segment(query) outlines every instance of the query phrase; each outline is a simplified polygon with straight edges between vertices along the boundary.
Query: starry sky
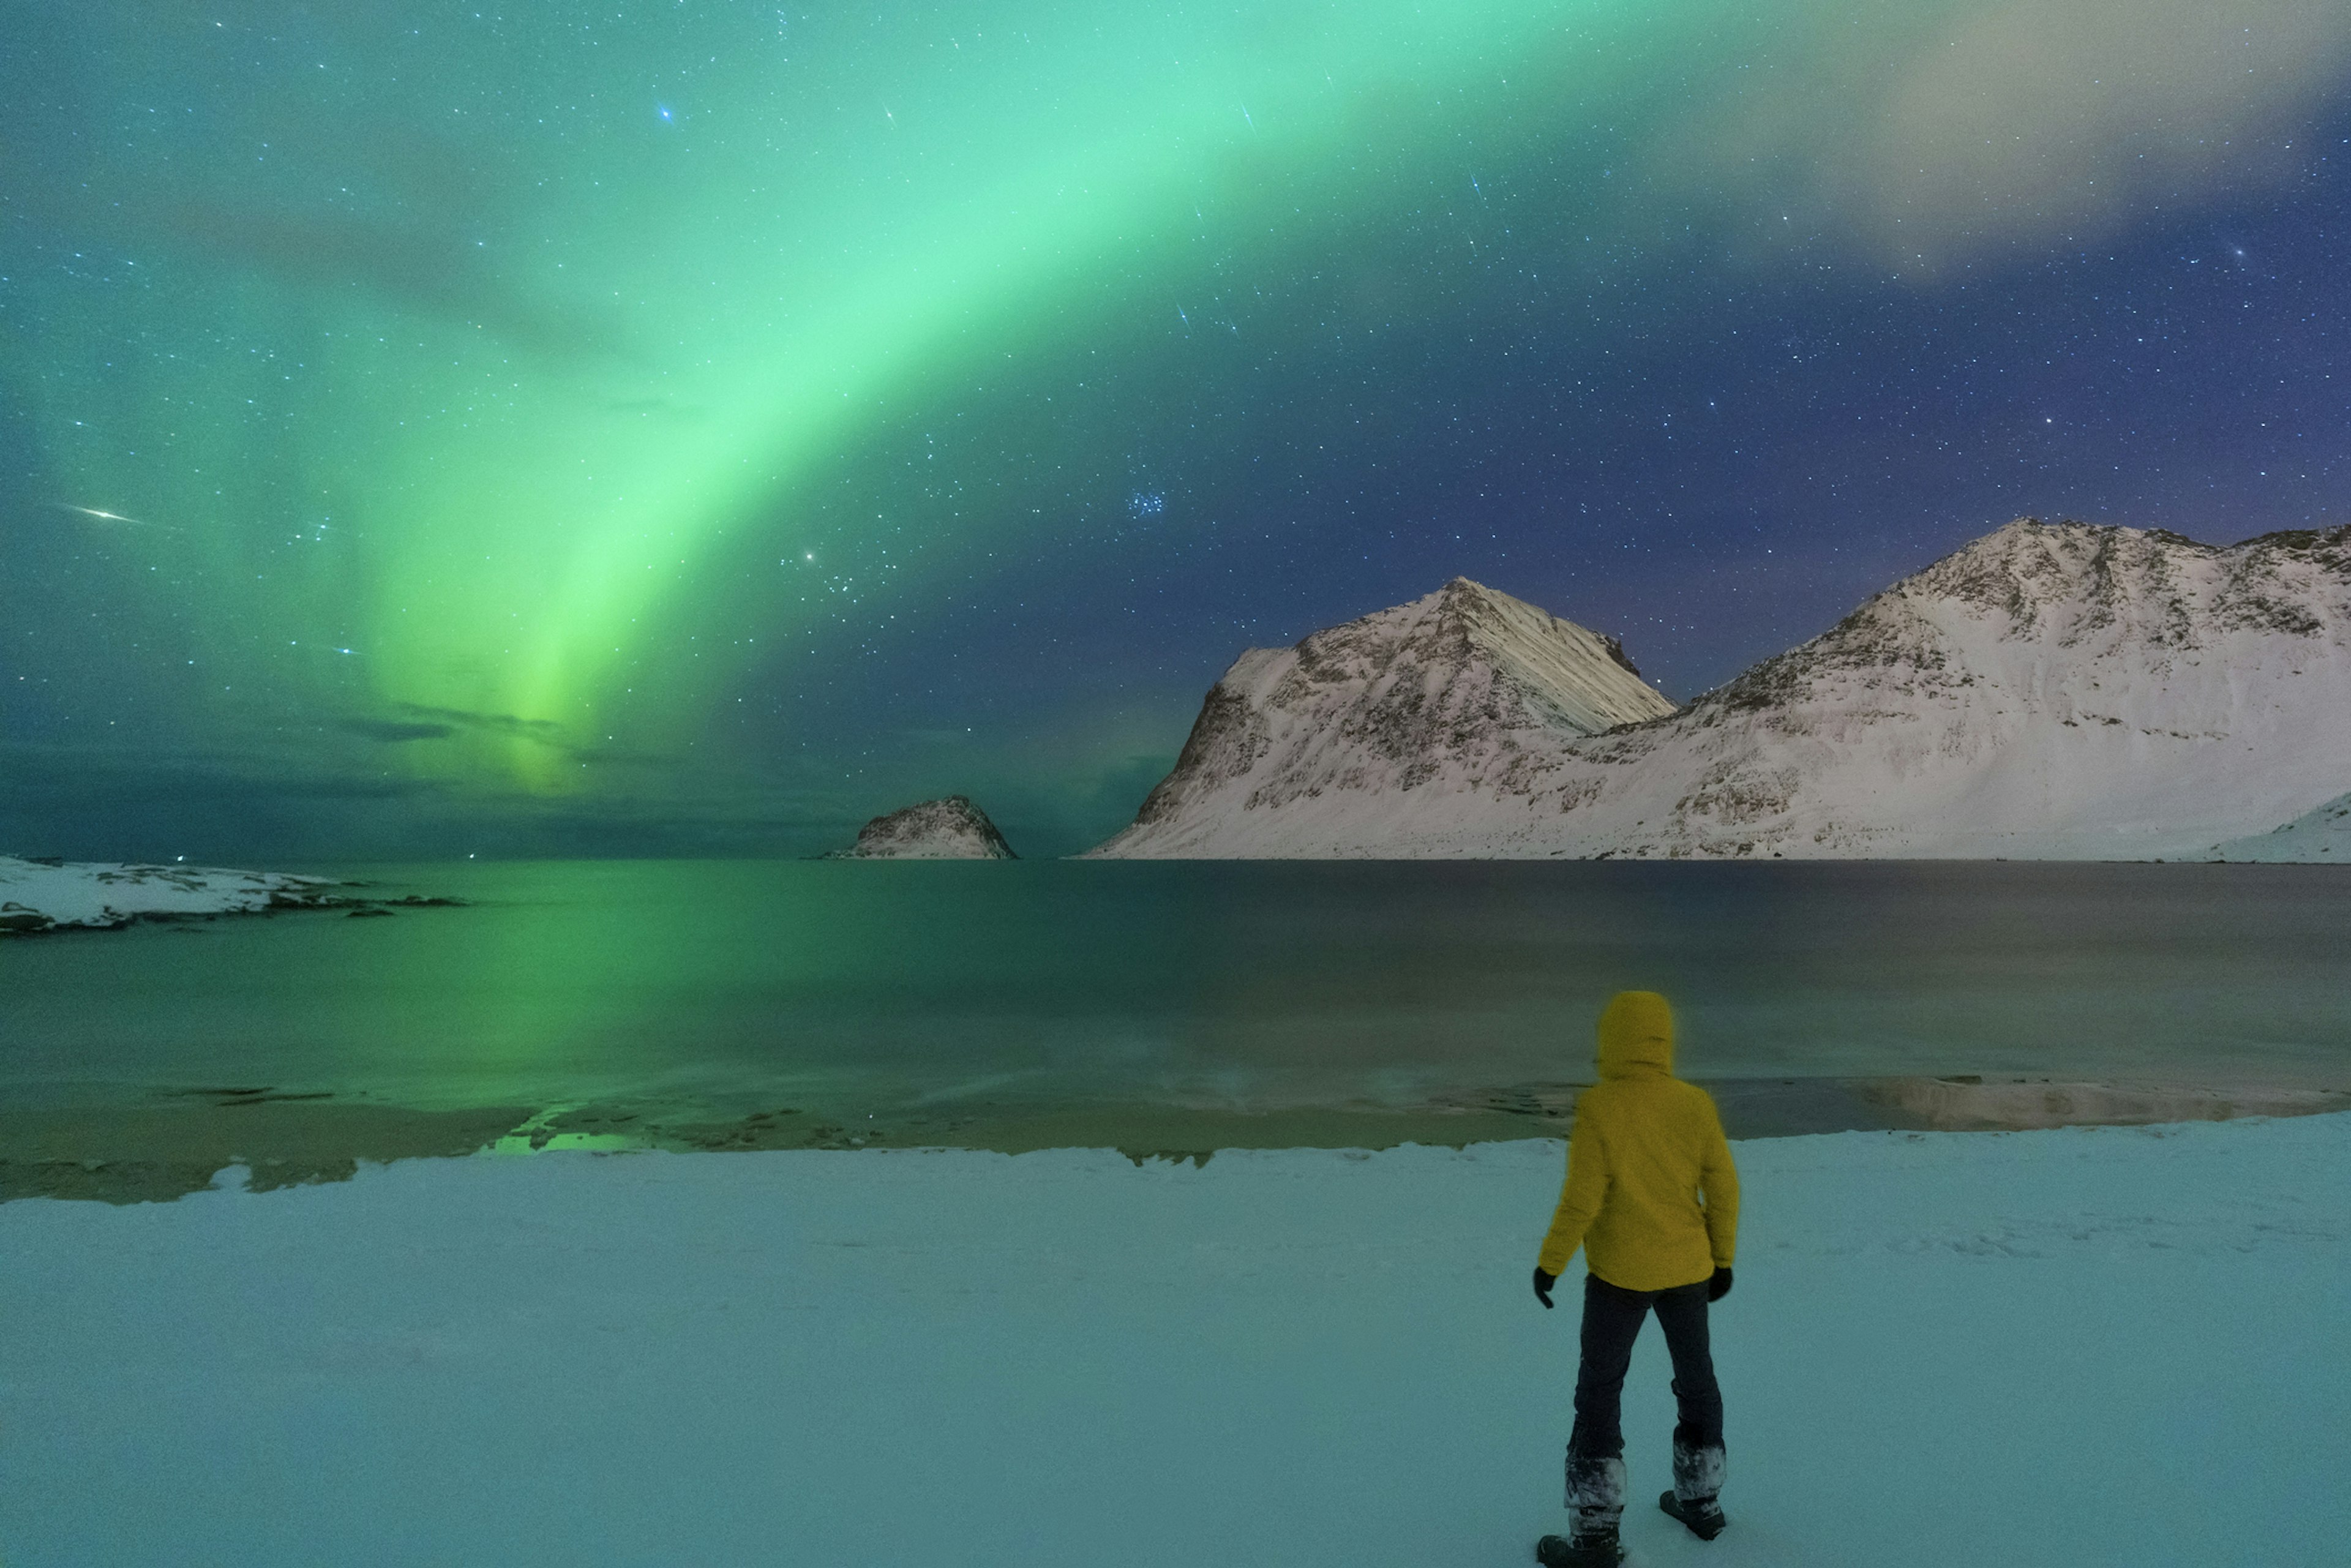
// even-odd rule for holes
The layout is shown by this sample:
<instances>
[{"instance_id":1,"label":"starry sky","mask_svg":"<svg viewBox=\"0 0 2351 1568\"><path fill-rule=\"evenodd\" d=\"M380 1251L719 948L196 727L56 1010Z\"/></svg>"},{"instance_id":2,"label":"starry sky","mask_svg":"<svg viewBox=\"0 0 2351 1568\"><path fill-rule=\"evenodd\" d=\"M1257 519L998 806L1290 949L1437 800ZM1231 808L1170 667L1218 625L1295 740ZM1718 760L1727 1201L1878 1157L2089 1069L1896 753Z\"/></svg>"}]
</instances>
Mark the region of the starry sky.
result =
<instances>
[{"instance_id":1,"label":"starry sky","mask_svg":"<svg viewBox=\"0 0 2351 1568\"><path fill-rule=\"evenodd\" d=\"M2019 514L2163 527L2213 542L2351 519L2351 9L2327 0L1261 0L1228 5L1057 0L845 6L721 3L288 5L0 2L0 852L290 861L522 854L805 853L844 843L865 817L930 794L972 794L1025 853L1069 853L1114 831L1175 757L1204 692L1231 658L1470 577L1608 632L1677 700L1822 630L1893 579Z\"/></svg>"}]
</instances>

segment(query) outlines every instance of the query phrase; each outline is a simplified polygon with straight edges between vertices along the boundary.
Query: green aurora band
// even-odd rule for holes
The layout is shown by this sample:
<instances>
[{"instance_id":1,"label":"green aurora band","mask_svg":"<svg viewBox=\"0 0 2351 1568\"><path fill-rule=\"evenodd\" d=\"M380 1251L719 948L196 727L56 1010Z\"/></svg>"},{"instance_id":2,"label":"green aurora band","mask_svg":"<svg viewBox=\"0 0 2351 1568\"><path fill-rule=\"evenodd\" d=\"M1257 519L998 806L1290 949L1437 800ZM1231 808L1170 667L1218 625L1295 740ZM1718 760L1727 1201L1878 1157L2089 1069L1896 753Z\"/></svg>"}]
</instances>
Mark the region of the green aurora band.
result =
<instances>
[{"instance_id":1,"label":"green aurora band","mask_svg":"<svg viewBox=\"0 0 2351 1568\"><path fill-rule=\"evenodd\" d=\"M891 563L837 570L806 497L882 418L982 397L990 380L1196 298L1218 267L1310 266L1419 194L1472 141L1495 166L1540 166L1579 200L1554 214L1562 231L1719 214L1728 248L1764 254L1791 205L1842 225L1854 253L1922 278L1986 240L1975 214L2013 165L1888 176L1915 148L1871 125L1961 148L2014 98L1889 100L1861 87L1979 56L1997 66L2014 6L1948 4L1873 8L1608 0L1292 0L1216 9L1015 1L848 16L710 6L567 7L534 20L436 5L369 18L244 3L208 12L98 5L37 9L19 69L53 85L52 102L11 112L5 152L14 183L5 258L18 291L4 372L35 428L48 526L104 539L118 604L186 656L185 697L219 712L329 714L416 736L396 766L489 789L585 789L601 754L685 745L740 659L727 632L781 641L853 598L919 599L922 584L1049 522L1021 497L923 517ZM2044 152L2011 230L2126 220L2133 187L2098 155L2204 68L2141 47L2125 99L2020 121ZM2309 99L2342 57L2342 26L2270 3L2259 86L2206 114L2249 124ZM749 538L796 585L713 631L702 573ZM2129 143L2149 179L2220 178L2185 133ZM1654 214L1609 182L1630 158L1677 198ZM2119 12L2086 3L2053 8L2070 26ZM2164 3L2167 24L2194 31L2195 8Z\"/></svg>"}]
</instances>

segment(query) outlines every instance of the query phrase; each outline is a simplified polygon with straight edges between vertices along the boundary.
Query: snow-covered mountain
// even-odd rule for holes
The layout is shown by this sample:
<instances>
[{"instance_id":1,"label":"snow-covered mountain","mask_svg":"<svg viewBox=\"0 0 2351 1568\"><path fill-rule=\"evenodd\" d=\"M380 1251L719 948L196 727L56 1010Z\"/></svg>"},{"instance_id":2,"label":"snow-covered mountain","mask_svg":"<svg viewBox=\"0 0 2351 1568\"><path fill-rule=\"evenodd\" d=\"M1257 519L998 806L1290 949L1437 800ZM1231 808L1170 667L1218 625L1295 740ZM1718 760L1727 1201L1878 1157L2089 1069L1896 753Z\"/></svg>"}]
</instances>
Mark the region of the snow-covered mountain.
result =
<instances>
[{"instance_id":1,"label":"snow-covered mountain","mask_svg":"<svg viewBox=\"0 0 2351 1568\"><path fill-rule=\"evenodd\" d=\"M959 795L921 802L869 821L861 831L854 846L828 857L842 859L1009 859L1018 858L990 820L967 798Z\"/></svg>"},{"instance_id":2,"label":"snow-covered mountain","mask_svg":"<svg viewBox=\"0 0 2351 1568\"><path fill-rule=\"evenodd\" d=\"M1130 829L1093 852L1111 855L1484 857L1680 856L2334 859L2351 762L2351 528L2273 534L2222 549L2165 532L2020 519L1877 594L1824 635L1761 664L1667 717L1635 714L1599 735L1562 712L1511 727L1503 713L1455 732L1370 736L1345 703L1313 710L1321 725L1259 723L1278 695L1256 673L1343 636L1364 670L1412 669L1432 693L1475 679L1476 657L1406 650L1423 609L1465 591L1515 605L1471 584L1310 638L1290 654L1246 653L1212 694L1181 759Z\"/></svg>"},{"instance_id":3,"label":"snow-covered mountain","mask_svg":"<svg viewBox=\"0 0 2351 1568\"><path fill-rule=\"evenodd\" d=\"M1524 799L1557 767L1561 741L1673 713L1673 705L1642 680L1616 642L1459 577L1422 599L1309 635L1293 648L1247 650L1210 692L1174 770L1152 791L1131 827L1092 853L1112 856L1240 856L1377 853L1393 834L1467 825L1487 803Z\"/></svg>"},{"instance_id":4,"label":"snow-covered mountain","mask_svg":"<svg viewBox=\"0 0 2351 1568\"><path fill-rule=\"evenodd\" d=\"M2232 862L2325 863L2351 864L2351 793L2347 793L2267 832L2226 841L2216 847L2215 857Z\"/></svg>"}]
</instances>

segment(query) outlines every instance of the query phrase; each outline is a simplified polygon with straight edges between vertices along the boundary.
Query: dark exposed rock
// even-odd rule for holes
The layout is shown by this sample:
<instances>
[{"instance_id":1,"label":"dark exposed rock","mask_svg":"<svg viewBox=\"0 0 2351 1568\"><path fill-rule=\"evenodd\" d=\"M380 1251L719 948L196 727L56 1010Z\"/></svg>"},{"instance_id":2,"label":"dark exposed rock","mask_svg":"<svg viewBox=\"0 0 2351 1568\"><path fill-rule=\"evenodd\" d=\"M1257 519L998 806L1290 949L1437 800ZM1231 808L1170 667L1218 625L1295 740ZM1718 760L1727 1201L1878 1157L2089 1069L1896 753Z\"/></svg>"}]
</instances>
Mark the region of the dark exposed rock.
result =
<instances>
[{"instance_id":1,"label":"dark exposed rock","mask_svg":"<svg viewBox=\"0 0 2351 1568\"><path fill-rule=\"evenodd\" d=\"M851 859L956 859L1006 860L1018 858L994 824L966 796L955 795L910 806L870 820L861 831L855 846L828 858Z\"/></svg>"}]
</instances>

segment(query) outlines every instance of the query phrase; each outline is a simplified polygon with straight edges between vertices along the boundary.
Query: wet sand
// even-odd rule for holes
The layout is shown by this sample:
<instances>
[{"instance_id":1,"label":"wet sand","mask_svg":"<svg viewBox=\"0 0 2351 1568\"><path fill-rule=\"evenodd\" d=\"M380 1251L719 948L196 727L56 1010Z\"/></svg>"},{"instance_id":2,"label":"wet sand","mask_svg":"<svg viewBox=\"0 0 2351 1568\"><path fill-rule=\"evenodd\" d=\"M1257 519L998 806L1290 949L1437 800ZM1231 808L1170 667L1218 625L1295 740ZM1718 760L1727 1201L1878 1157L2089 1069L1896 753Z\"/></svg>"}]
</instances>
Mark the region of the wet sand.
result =
<instances>
[{"instance_id":1,"label":"wet sand","mask_svg":"<svg viewBox=\"0 0 2351 1568\"><path fill-rule=\"evenodd\" d=\"M349 1178L360 1164L419 1157L653 1148L686 1151L947 1147L1016 1154L1061 1147L1113 1147L1133 1159L1208 1161L1217 1150L1300 1147L1384 1149L1408 1144L1447 1146L1567 1135L1580 1082L1514 1086L1406 1106L1369 1103L1251 1109L1142 1103L961 1103L911 1111L776 1104L753 1107L647 1103L427 1110L246 1085L164 1090L140 1103L0 1108L0 1201L39 1196L122 1203L166 1200L210 1186L224 1168L244 1166L252 1189ZM2137 1124L2351 1110L2351 1090L1917 1078L1727 1080L1708 1083L1734 1140L1856 1130L2016 1130L2074 1124Z\"/></svg>"}]
</instances>

